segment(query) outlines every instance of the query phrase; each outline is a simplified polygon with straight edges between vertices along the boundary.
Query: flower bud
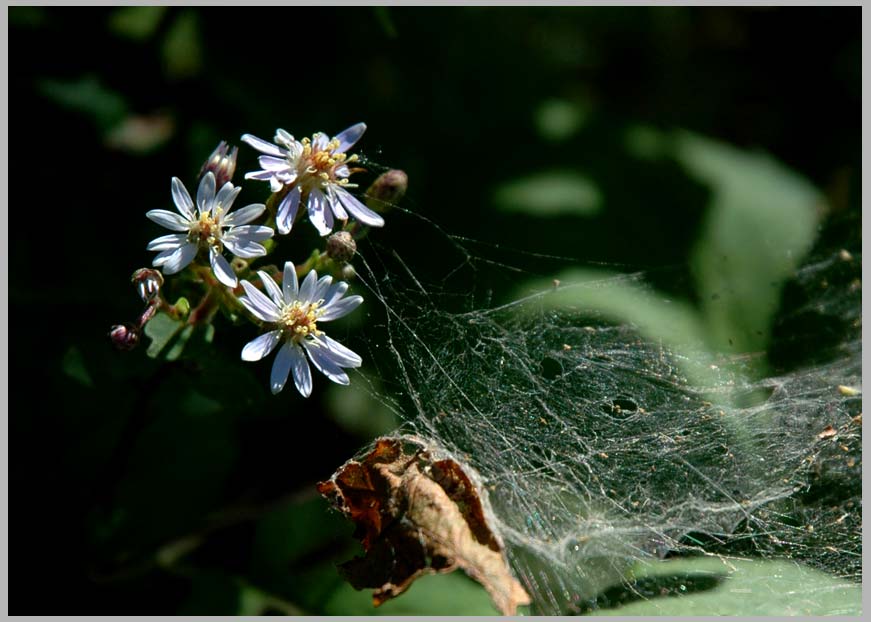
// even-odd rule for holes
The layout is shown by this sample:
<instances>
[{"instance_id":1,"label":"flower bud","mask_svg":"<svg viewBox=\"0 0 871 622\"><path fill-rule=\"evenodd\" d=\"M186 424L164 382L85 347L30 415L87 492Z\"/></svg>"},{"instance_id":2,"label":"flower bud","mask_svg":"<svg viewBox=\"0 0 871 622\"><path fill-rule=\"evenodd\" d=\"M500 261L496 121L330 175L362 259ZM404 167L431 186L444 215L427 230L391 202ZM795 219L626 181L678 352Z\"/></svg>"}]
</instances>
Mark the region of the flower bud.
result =
<instances>
[{"instance_id":1,"label":"flower bud","mask_svg":"<svg viewBox=\"0 0 871 622\"><path fill-rule=\"evenodd\" d=\"M328 237L326 245L326 255L335 261L342 263L349 262L354 256L356 252L356 242L350 233L346 231L338 231Z\"/></svg>"},{"instance_id":2,"label":"flower bud","mask_svg":"<svg viewBox=\"0 0 871 622\"><path fill-rule=\"evenodd\" d=\"M204 164L200 172L200 179L210 171L214 174L216 181L216 187L220 188L226 183L232 180L235 171L238 152L238 148L234 146L228 154L229 146L225 141L221 141Z\"/></svg>"},{"instance_id":3,"label":"flower bud","mask_svg":"<svg viewBox=\"0 0 871 622\"><path fill-rule=\"evenodd\" d=\"M127 351L134 349L138 345L140 337L139 332L135 327L129 324L114 325L110 330L109 337L117 349Z\"/></svg>"},{"instance_id":4,"label":"flower bud","mask_svg":"<svg viewBox=\"0 0 871 622\"><path fill-rule=\"evenodd\" d=\"M371 185L366 192L366 203L368 207L378 212L386 213L392 209L404 196L406 192L408 183L408 177L404 171L396 169L391 169L378 177Z\"/></svg>"},{"instance_id":5,"label":"flower bud","mask_svg":"<svg viewBox=\"0 0 871 622\"><path fill-rule=\"evenodd\" d=\"M164 281L162 274L157 270L146 268L142 268L133 273L131 280L137 286L137 290L140 296L145 303L150 303L157 298Z\"/></svg>"}]
</instances>

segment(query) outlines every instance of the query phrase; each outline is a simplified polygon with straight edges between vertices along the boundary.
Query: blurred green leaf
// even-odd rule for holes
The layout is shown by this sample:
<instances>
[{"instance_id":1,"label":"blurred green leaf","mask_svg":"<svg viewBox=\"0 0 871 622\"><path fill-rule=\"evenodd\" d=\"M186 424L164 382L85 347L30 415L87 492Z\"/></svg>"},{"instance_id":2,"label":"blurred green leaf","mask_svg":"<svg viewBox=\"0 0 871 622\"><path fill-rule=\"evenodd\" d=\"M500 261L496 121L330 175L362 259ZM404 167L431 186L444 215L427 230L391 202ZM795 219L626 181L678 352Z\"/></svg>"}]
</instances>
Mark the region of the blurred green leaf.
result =
<instances>
[{"instance_id":1,"label":"blurred green leaf","mask_svg":"<svg viewBox=\"0 0 871 622\"><path fill-rule=\"evenodd\" d=\"M107 87L96 77L92 75L86 75L77 80L57 80L45 79L38 81L37 85L40 92L60 106L90 116L102 131L106 132L123 120L127 113L128 109L125 99L117 92Z\"/></svg>"},{"instance_id":2,"label":"blurred green leaf","mask_svg":"<svg viewBox=\"0 0 871 622\"><path fill-rule=\"evenodd\" d=\"M190 77L199 73L202 67L203 47L201 39L199 20L195 11L187 10L178 15L166 35L162 48L164 66L168 77L174 79L181 79Z\"/></svg>"},{"instance_id":3,"label":"blurred green leaf","mask_svg":"<svg viewBox=\"0 0 871 622\"><path fill-rule=\"evenodd\" d=\"M596 610L594 615L641 616L713 616L724 615L747 616L785 616L860 615L862 611L862 585L834 577L789 561L727 560L704 557L661 562L639 567L635 573L636 578L656 576L713 576L723 578L722 582L713 589L673 596L633 602L617 608Z\"/></svg>"},{"instance_id":4,"label":"blurred green leaf","mask_svg":"<svg viewBox=\"0 0 871 622\"><path fill-rule=\"evenodd\" d=\"M755 351L767 348L772 319L778 307L783 283L791 276L813 244L824 201L822 195L806 180L765 154L747 152L685 131L675 136L676 156L691 174L712 187L713 195L702 233L697 242L691 259L696 275L703 309L713 344L720 349L735 348L739 351Z\"/></svg>"},{"instance_id":5,"label":"blurred green leaf","mask_svg":"<svg viewBox=\"0 0 871 622\"><path fill-rule=\"evenodd\" d=\"M142 41L152 36L156 31L166 11L167 6L130 6L117 9L111 13L108 23L109 30L120 36L133 40Z\"/></svg>"},{"instance_id":6,"label":"blurred green leaf","mask_svg":"<svg viewBox=\"0 0 871 622\"><path fill-rule=\"evenodd\" d=\"M536 127L540 136L546 140L557 142L567 140L582 129L589 120L590 114L588 107L578 102L559 99L549 99L542 102L535 111L534 118Z\"/></svg>"},{"instance_id":7,"label":"blurred green leaf","mask_svg":"<svg viewBox=\"0 0 871 622\"><path fill-rule=\"evenodd\" d=\"M370 439L390 432L396 429L399 423L395 414L382 402L376 399L373 395L362 383L353 382L348 386L331 384L328 389L324 398L330 417L345 429L352 433L365 439Z\"/></svg>"},{"instance_id":8,"label":"blurred green leaf","mask_svg":"<svg viewBox=\"0 0 871 622\"><path fill-rule=\"evenodd\" d=\"M551 171L532 175L507 182L499 186L494 193L493 200L497 207L506 211L523 212L538 216L578 215L583 216L592 216L598 212L602 203L601 193L595 183L579 173L570 171Z\"/></svg>"},{"instance_id":9,"label":"blurred green leaf","mask_svg":"<svg viewBox=\"0 0 871 622\"><path fill-rule=\"evenodd\" d=\"M373 607L371 590L357 591L344 581L327 599L324 605L324 615L359 615L408 616L436 615L441 616L455 615L494 616L500 615L492 604L488 594L483 588L459 571L446 574L424 576L416 580L405 593L377 607Z\"/></svg>"},{"instance_id":10,"label":"blurred green leaf","mask_svg":"<svg viewBox=\"0 0 871 622\"><path fill-rule=\"evenodd\" d=\"M64 355L62 361L62 368L64 373L84 386L89 388L93 388L94 384L93 380L86 367L84 359L79 349L75 346L71 346Z\"/></svg>"},{"instance_id":11,"label":"blurred green leaf","mask_svg":"<svg viewBox=\"0 0 871 622\"><path fill-rule=\"evenodd\" d=\"M156 358L180 332L184 326L184 322L173 318L163 312L159 312L144 326L144 333L151 341L147 351L149 357Z\"/></svg>"},{"instance_id":12,"label":"blurred green leaf","mask_svg":"<svg viewBox=\"0 0 871 622\"><path fill-rule=\"evenodd\" d=\"M699 349L707 342L704 326L697 312L687 302L667 300L629 275L594 270L572 269L556 275L559 286L555 288L552 281L535 281L521 286L517 297L539 291L540 295L534 308L595 314L609 321L634 325L641 335L653 342L661 342L672 351L683 354L678 359L684 372L698 386L714 386L707 352Z\"/></svg>"}]
</instances>

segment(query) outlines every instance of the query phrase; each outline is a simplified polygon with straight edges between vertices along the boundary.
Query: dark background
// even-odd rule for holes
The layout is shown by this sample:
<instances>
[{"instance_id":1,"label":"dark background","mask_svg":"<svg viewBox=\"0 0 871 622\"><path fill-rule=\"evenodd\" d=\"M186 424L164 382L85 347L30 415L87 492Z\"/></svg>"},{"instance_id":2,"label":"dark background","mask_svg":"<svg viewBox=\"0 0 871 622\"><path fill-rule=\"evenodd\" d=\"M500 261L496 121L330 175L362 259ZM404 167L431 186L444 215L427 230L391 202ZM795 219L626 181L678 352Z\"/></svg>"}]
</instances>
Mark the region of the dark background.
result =
<instances>
[{"instance_id":1,"label":"dark background","mask_svg":"<svg viewBox=\"0 0 871 622\"><path fill-rule=\"evenodd\" d=\"M490 245L649 272L662 290L694 296L681 275L704 212L706 190L668 162L652 166L629 155L620 136L630 124L687 129L745 149L766 151L822 189L832 209L823 233L836 245L859 236L861 14L859 8L495 8L57 9L20 7L9 9L10 588L12 613L143 614L291 611L322 613L340 582L331 564L352 554L348 528L316 498L311 488L390 422L350 421L337 414L322 377L307 402L288 389L276 399L267 393L268 364L241 366L237 355L251 331L223 331L209 360L151 361L143 351L116 353L105 337L110 325L135 318L141 307L128 279L133 270L152 261L144 245L161 232L143 217L147 209L170 208L169 181L175 174L189 184L219 139L237 143L245 131L267 139L281 126L300 137L321 130L333 134L362 119L370 128L359 147L374 163L406 170L411 181L404 206L456 234ZM583 169L601 188L605 207L594 217L542 217L495 209L493 189L523 174L552 169ZM428 242L441 236L435 229L394 227L374 233L381 248L395 248L423 277L438 278L443 268ZM585 120L569 139L550 140L542 134L535 112L550 99L584 110ZM239 205L261 200L265 189L249 181ZM243 147L237 179L254 165L254 153ZM510 282L495 283L495 298L507 294ZM300 241L299 262L311 248ZM547 275L548 265L529 270Z\"/></svg>"}]
</instances>

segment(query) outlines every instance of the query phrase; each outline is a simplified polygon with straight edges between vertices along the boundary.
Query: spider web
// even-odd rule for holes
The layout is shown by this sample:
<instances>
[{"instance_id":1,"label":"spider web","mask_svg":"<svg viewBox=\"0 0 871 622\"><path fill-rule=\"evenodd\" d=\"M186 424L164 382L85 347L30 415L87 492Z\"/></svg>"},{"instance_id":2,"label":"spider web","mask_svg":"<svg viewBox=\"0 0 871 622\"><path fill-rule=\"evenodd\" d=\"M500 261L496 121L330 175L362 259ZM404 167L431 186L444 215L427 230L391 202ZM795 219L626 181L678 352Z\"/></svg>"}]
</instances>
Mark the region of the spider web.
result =
<instances>
[{"instance_id":1,"label":"spider web","mask_svg":"<svg viewBox=\"0 0 871 622\"><path fill-rule=\"evenodd\" d=\"M362 250L360 280L383 309L381 321L368 329L369 357L383 388L379 395L404 421L397 434L414 434L479 477L491 527L505 545L509 563L533 599L535 614L579 612L607 587L619 583L634 564L681 555L787 558L857 582L861 575L861 307L856 286L862 258L846 259L836 251L817 250L786 286L768 354L713 354L692 339L676 347L645 335L637 326L577 305L549 304L553 296L627 286L659 300L666 297L647 285L649 273L629 272L598 281L564 282L494 305L489 286L548 272L517 267L562 261L483 245L438 232L445 261L440 275L417 275L395 251L370 244ZM747 359L770 359L765 376L754 377ZM813 329L838 325L839 331Z\"/></svg>"}]
</instances>

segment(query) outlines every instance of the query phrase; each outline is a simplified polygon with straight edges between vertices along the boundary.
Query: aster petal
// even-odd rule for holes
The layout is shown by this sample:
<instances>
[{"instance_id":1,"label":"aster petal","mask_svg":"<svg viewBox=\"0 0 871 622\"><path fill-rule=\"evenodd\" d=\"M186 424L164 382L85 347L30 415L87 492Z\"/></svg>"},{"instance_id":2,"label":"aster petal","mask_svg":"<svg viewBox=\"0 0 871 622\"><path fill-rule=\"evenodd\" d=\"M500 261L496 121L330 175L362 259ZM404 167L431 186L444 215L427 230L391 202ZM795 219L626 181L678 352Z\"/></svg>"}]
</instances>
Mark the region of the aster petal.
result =
<instances>
[{"instance_id":1,"label":"aster petal","mask_svg":"<svg viewBox=\"0 0 871 622\"><path fill-rule=\"evenodd\" d=\"M251 222L256 219L265 211L266 207L264 204L251 204L235 211L227 215L223 220L224 226L234 226L243 225Z\"/></svg>"},{"instance_id":2,"label":"aster petal","mask_svg":"<svg viewBox=\"0 0 871 622\"><path fill-rule=\"evenodd\" d=\"M319 190L315 189L310 192L307 201L307 207L309 218L321 236L326 236L331 232L333 223L333 215L332 210L328 208L324 194Z\"/></svg>"},{"instance_id":3,"label":"aster petal","mask_svg":"<svg viewBox=\"0 0 871 622\"><path fill-rule=\"evenodd\" d=\"M292 370L295 384L297 389L303 397L307 397L311 394L312 388L312 380L311 371L307 360L302 350L299 346L292 346L288 344L289 353L291 357Z\"/></svg>"},{"instance_id":4,"label":"aster petal","mask_svg":"<svg viewBox=\"0 0 871 622\"><path fill-rule=\"evenodd\" d=\"M270 180L274 176L275 172L273 171L253 171L245 174L245 179L254 179L263 181Z\"/></svg>"},{"instance_id":5,"label":"aster petal","mask_svg":"<svg viewBox=\"0 0 871 622\"><path fill-rule=\"evenodd\" d=\"M348 215L337 196L333 187L329 187L327 194L327 200L332 211L337 219L344 221L348 220Z\"/></svg>"},{"instance_id":6,"label":"aster petal","mask_svg":"<svg viewBox=\"0 0 871 622\"><path fill-rule=\"evenodd\" d=\"M336 188L335 193L349 213L357 220L366 225L376 227L380 227L384 225L384 221L382 217L370 209L347 191L342 188Z\"/></svg>"},{"instance_id":7,"label":"aster petal","mask_svg":"<svg viewBox=\"0 0 871 622\"><path fill-rule=\"evenodd\" d=\"M322 308L323 312L318 317L318 321L331 321L343 317L351 312L364 301L361 296L355 295L334 302L329 305Z\"/></svg>"},{"instance_id":8,"label":"aster petal","mask_svg":"<svg viewBox=\"0 0 871 622\"><path fill-rule=\"evenodd\" d=\"M265 357L274 350L281 340L281 330L274 330L261 335L244 346L241 355L242 360L251 362L260 360Z\"/></svg>"},{"instance_id":9,"label":"aster petal","mask_svg":"<svg viewBox=\"0 0 871 622\"><path fill-rule=\"evenodd\" d=\"M178 248L183 244L187 242L187 235L179 233L180 234L171 234L159 237L148 243L146 250L151 251L159 251L174 250Z\"/></svg>"},{"instance_id":10,"label":"aster petal","mask_svg":"<svg viewBox=\"0 0 871 622\"><path fill-rule=\"evenodd\" d=\"M231 182L226 182L218 192L214 202L215 208L219 207L222 208L224 214L230 210L235 199L241 191L241 186L235 188Z\"/></svg>"},{"instance_id":11,"label":"aster petal","mask_svg":"<svg viewBox=\"0 0 871 622\"><path fill-rule=\"evenodd\" d=\"M328 146L330 141L327 135L321 132L318 132L313 135L311 144L314 152L325 150Z\"/></svg>"},{"instance_id":12,"label":"aster petal","mask_svg":"<svg viewBox=\"0 0 871 622\"><path fill-rule=\"evenodd\" d=\"M284 129L278 128L275 135L274 139L275 143L280 144L288 145L289 144L298 144L294 137Z\"/></svg>"},{"instance_id":13,"label":"aster petal","mask_svg":"<svg viewBox=\"0 0 871 622\"><path fill-rule=\"evenodd\" d=\"M283 389L289 375L294 359L292 354L294 347L291 343L285 343L278 351L274 360L271 371L270 384L271 392L276 395Z\"/></svg>"},{"instance_id":14,"label":"aster petal","mask_svg":"<svg viewBox=\"0 0 871 622\"><path fill-rule=\"evenodd\" d=\"M351 126L341 132L334 138L339 141L339 147L334 151L337 153L342 153L346 151L359 141L367 128L366 124L361 122Z\"/></svg>"},{"instance_id":15,"label":"aster petal","mask_svg":"<svg viewBox=\"0 0 871 622\"><path fill-rule=\"evenodd\" d=\"M200 214L211 212L215 201L216 181L213 173L210 171L203 176L198 188L196 202Z\"/></svg>"},{"instance_id":16,"label":"aster petal","mask_svg":"<svg viewBox=\"0 0 871 622\"><path fill-rule=\"evenodd\" d=\"M347 165L343 164L336 167L333 172L336 177L345 178L349 177L351 173L350 169Z\"/></svg>"},{"instance_id":17,"label":"aster petal","mask_svg":"<svg viewBox=\"0 0 871 622\"><path fill-rule=\"evenodd\" d=\"M156 223L168 229L175 231L188 231L190 228L190 222L180 215L167 210L157 209L146 212L146 217Z\"/></svg>"},{"instance_id":18,"label":"aster petal","mask_svg":"<svg viewBox=\"0 0 871 622\"><path fill-rule=\"evenodd\" d=\"M213 272L218 281L228 287L234 288L238 285L238 280L229 263L223 255L214 247L210 247L209 250L210 261Z\"/></svg>"},{"instance_id":19,"label":"aster petal","mask_svg":"<svg viewBox=\"0 0 871 622\"><path fill-rule=\"evenodd\" d=\"M355 368L362 365L362 359L359 355L335 340L325 334L321 334L317 339L324 344L332 353L332 358L336 363L342 367L348 367Z\"/></svg>"},{"instance_id":20,"label":"aster petal","mask_svg":"<svg viewBox=\"0 0 871 622\"><path fill-rule=\"evenodd\" d=\"M164 251L155 257L153 264L156 267L160 267L162 272L167 275L174 274L180 271L192 262L196 255L199 247L193 243L188 243L176 249Z\"/></svg>"},{"instance_id":21,"label":"aster petal","mask_svg":"<svg viewBox=\"0 0 871 622\"><path fill-rule=\"evenodd\" d=\"M271 192L275 193L279 192L284 186L284 182L277 176L275 174L269 179Z\"/></svg>"},{"instance_id":22,"label":"aster petal","mask_svg":"<svg viewBox=\"0 0 871 622\"><path fill-rule=\"evenodd\" d=\"M271 238L274 234L274 230L269 227L261 225L243 225L236 226L231 229L224 235L224 239L230 238L240 240L262 241Z\"/></svg>"},{"instance_id":23,"label":"aster petal","mask_svg":"<svg viewBox=\"0 0 871 622\"><path fill-rule=\"evenodd\" d=\"M272 299L276 306L280 308L284 304L281 290L269 274L262 270L257 272L260 279L263 284L266 291Z\"/></svg>"},{"instance_id":24,"label":"aster petal","mask_svg":"<svg viewBox=\"0 0 871 622\"><path fill-rule=\"evenodd\" d=\"M266 141L249 134L244 134L241 138L242 141L262 153L278 157L283 157L283 153L281 149L275 145Z\"/></svg>"},{"instance_id":25,"label":"aster petal","mask_svg":"<svg viewBox=\"0 0 871 622\"><path fill-rule=\"evenodd\" d=\"M262 321L267 322L277 322L280 317L280 309L265 295L249 282L242 279L241 284L247 295L239 298L246 308L256 317Z\"/></svg>"},{"instance_id":26,"label":"aster petal","mask_svg":"<svg viewBox=\"0 0 871 622\"><path fill-rule=\"evenodd\" d=\"M278 208L276 220L277 229L280 234L286 234L290 232L298 211L300 201L301 191L299 186L294 186L282 200Z\"/></svg>"},{"instance_id":27,"label":"aster petal","mask_svg":"<svg viewBox=\"0 0 871 622\"><path fill-rule=\"evenodd\" d=\"M291 168L286 158L266 155L261 155L258 159L259 164L264 170L279 171L287 170Z\"/></svg>"},{"instance_id":28,"label":"aster petal","mask_svg":"<svg viewBox=\"0 0 871 622\"><path fill-rule=\"evenodd\" d=\"M257 257L264 256L269 253L264 246L256 242L245 239L241 240L233 239L228 239L225 237L223 241L225 248L238 257L247 259Z\"/></svg>"},{"instance_id":29,"label":"aster petal","mask_svg":"<svg viewBox=\"0 0 871 622\"><path fill-rule=\"evenodd\" d=\"M284 301L286 304L290 304L298 299L299 285L295 267L293 263L289 261L285 263L283 274L282 289Z\"/></svg>"},{"instance_id":30,"label":"aster petal","mask_svg":"<svg viewBox=\"0 0 871 622\"><path fill-rule=\"evenodd\" d=\"M329 290L325 293L322 308L325 308L343 296L349 287L348 283L344 281L340 281L330 286Z\"/></svg>"},{"instance_id":31,"label":"aster petal","mask_svg":"<svg viewBox=\"0 0 871 622\"><path fill-rule=\"evenodd\" d=\"M316 270L311 270L304 279L300 287L298 295L298 300L305 302L311 302L315 300L312 297L317 283L318 277Z\"/></svg>"},{"instance_id":32,"label":"aster petal","mask_svg":"<svg viewBox=\"0 0 871 622\"><path fill-rule=\"evenodd\" d=\"M173 176L171 184L172 194L174 203L180 214L190 220L195 218L193 202L187 190L179 178Z\"/></svg>"},{"instance_id":33,"label":"aster petal","mask_svg":"<svg viewBox=\"0 0 871 622\"><path fill-rule=\"evenodd\" d=\"M321 373L334 382L342 385L346 385L350 384L349 378L334 359L331 351L324 347L320 346L317 342L307 340L302 342L302 345L306 351L312 363Z\"/></svg>"},{"instance_id":34,"label":"aster petal","mask_svg":"<svg viewBox=\"0 0 871 622\"><path fill-rule=\"evenodd\" d=\"M333 277L329 275L325 275L319 279L312 295L312 300L317 301L322 300L332 284Z\"/></svg>"}]
</instances>

